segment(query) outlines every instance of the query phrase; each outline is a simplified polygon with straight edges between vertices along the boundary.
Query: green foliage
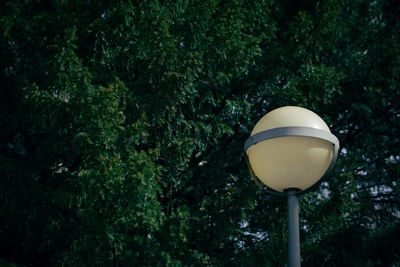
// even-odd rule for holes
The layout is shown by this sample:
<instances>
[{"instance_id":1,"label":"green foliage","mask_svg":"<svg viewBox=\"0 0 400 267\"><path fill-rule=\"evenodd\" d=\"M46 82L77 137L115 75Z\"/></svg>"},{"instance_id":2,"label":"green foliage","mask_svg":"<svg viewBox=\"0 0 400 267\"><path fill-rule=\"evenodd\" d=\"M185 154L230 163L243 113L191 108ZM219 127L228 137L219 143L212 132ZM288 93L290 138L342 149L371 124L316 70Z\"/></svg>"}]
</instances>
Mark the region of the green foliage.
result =
<instances>
[{"instance_id":1,"label":"green foliage","mask_svg":"<svg viewBox=\"0 0 400 267\"><path fill-rule=\"evenodd\" d=\"M283 266L287 259L286 203L280 198L270 195L252 181L243 160L243 144L257 120L268 111L284 105L304 106L320 114L340 140L342 149L334 173L317 191L301 197L301 232L303 265L309 266L396 266L400 261L400 251L395 237L399 236L399 115L399 72L400 60L398 6L389 1L184 1L3 1L0 5L0 52L1 56L0 135L0 263L5 265L38 266L184 266L191 265Z\"/></svg>"}]
</instances>

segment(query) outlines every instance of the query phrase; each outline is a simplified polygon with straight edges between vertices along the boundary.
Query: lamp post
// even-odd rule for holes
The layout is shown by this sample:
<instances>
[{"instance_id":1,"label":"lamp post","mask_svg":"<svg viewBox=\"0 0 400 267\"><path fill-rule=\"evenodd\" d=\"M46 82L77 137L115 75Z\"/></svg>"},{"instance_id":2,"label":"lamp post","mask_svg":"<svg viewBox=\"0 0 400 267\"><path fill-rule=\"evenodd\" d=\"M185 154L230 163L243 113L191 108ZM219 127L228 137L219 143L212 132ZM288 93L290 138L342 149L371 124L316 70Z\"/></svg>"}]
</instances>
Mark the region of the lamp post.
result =
<instances>
[{"instance_id":1,"label":"lamp post","mask_svg":"<svg viewBox=\"0 0 400 267\"><path fill-rule=\"evenodd\" d=\"M300 240L299 236L298 195L308 192L316 188L327 174L333 169L338 155L339 143L338 139L331 133L329 128L323 120L315 113L304 108L291 106L286 106L274 110L268 113L258 121L249 137L244 144L244 148L250 173L256 181L261 181L271 193L288 197L288 250L290 267L300 266Z\"/></svg>"}]
</instances>

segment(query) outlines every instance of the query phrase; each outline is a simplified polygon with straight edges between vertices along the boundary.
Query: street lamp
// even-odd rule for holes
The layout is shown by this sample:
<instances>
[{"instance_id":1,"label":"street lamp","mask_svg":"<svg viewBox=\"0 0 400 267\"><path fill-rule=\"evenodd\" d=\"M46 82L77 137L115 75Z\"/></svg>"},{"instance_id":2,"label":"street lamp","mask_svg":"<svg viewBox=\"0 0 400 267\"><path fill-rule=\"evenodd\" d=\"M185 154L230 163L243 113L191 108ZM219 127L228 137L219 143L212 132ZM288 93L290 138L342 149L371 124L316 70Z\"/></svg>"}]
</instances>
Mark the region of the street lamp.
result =
<instances>
[{"instance_id":1,"label":"street lamp","mask_svg":"<svg viewBox=\"0 0 400 267\"><path fill-rule=\"evenodd\" d=\"M315 189L334 166L338 155L339 143L338 139L331 133L329 128L323 120L315 113L304 108L292 106L286 106L274 110L268 113L257 122L250 136L246 141L244 147L250 172L254 179L262 182L271 193L288 197L288 224L289 266L300 266L300 248L298 206L297 196Z\"/></svg>"}]
</instances>

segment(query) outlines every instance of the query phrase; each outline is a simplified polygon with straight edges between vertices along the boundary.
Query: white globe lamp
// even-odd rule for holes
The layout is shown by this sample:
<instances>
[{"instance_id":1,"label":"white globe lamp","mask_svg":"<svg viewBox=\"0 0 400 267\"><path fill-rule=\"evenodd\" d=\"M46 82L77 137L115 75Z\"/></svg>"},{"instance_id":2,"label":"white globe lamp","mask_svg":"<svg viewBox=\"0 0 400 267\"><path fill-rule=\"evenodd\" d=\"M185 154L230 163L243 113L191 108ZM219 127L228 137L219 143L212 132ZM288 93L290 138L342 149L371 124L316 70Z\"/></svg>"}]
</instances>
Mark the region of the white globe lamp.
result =
<instances>
[{"instance_id":1,"label":"white globe lamp","mask_svg":"<svg viewBox=\"0 0 400 267\"><path fill-rule=\"evenodd\" d=\"M244 147L250 173L256 181L261 181L271 193L288 196L289 267L300 266L300 245L297 195L305 193L315 189L332 169L337 159L339 147L339 140L331 133L329 128L323 120L316 114L308 109L292 106L286 106L274 110L268 113L258 121L249 137L246 141Z\"/></svg>"}]
</instances>

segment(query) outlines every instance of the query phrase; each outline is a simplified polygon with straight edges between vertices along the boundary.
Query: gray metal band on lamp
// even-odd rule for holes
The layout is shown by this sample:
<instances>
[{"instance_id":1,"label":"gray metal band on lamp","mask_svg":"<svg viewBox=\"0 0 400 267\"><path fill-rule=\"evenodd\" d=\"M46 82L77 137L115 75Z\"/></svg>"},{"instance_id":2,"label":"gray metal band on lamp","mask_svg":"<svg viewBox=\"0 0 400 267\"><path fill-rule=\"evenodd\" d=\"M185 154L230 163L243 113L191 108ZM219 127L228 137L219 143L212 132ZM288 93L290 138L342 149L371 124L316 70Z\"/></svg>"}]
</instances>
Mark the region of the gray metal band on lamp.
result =
<instances>
[{"instance_id":1,"label":"gray metal band on lamp","mask_svg":"<svg viewBox=\"0 0 400 267\"><path fill-rule=\"evenodd\" d=\"M247 156L246 152L249 147L265 140L289 136L299 136L316 138L328 141L334 146L334 149L332 159L328 168L319 180L319 181L310 187L304 190L298 190L298 194L303 194L311 191L317 187L326 177L334 167L337 159L339 148L339 141L336 136L326 131L317 128L296 126L289 127L285 127L275 128L263 131L255 134L249 137L245 142L244 146L244 150L246 157L247 163L251 174L253 178L257 181L259 180L252 169ZM281 195L285 195L286 193L279 192L266 186L266 190L274 194Z\"/></svg>"}]
</instances>

